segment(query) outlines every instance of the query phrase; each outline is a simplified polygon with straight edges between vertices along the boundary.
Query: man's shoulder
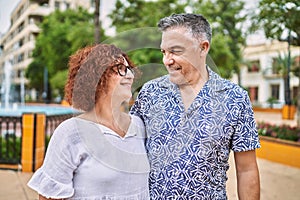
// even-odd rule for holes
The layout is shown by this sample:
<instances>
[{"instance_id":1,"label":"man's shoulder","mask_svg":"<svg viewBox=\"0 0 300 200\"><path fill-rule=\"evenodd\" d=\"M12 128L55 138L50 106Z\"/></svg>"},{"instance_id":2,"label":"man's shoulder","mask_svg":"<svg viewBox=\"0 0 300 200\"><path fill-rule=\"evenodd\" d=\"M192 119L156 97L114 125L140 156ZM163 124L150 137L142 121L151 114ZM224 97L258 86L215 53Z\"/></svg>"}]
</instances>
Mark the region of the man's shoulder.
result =
<instances>
[{"instance_id":1,"label":"man's shoulder","mask_svg":"<svg viewBox=\"0 0 300 200\"><path fill-rule=\"evenodd\" d=\"M154 87L159 88L167 88L171 86L172 84L169 79L169 75L165 75L157 78L152 79L145 83L143 87L146 88L150 88Z\"/></svg>"},{"instance_id":2,"label":"man's shoulder","mask_svg":"<svg viewBox=\"0 0 300 200\"><path fill-rule=\"evenodd\" d=\"M247 91L239 85L235 83L228 79L226 79L217 74L218 73L212 72L211 74L211 78L210 82L211 86L212 87L217 91L223 91L239 93L247 93Z\"/></svg>"}]
</instances>

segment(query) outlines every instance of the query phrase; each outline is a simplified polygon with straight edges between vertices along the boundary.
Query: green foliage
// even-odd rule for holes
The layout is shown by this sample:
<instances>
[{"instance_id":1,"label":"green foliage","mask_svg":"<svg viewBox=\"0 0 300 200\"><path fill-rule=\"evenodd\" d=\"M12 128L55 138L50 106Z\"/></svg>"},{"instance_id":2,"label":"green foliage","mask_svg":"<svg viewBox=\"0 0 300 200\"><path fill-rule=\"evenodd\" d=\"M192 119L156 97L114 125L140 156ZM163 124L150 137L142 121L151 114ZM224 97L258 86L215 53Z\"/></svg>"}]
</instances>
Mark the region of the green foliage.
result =
<instances>
[{"instance_id":1,"label":"green foliage","mask_svg":"<svg viewBox=\"0 0 300 200\"><path fill-rule=\"evenodd\" d=\"M244 38L242 37L242 33L238 25L244 21L245 17L239 15L244 5L243 1L229 0L224 1L222 0L213 1L209 0L205 1L184 1L169 0L147 1L142 1L128 0L124 1L118 0L115 8L110 15L112 21L112 25L116 27L118 34L123 33L125 31L143 27L151 27L156 30L156 25L161 18L171 15L173 13L182 13L189 10L195 13L200 13L207 17L211 24L213 24L213 40L210 53L209 62L217 65L217 70L224 78L230 78L233 72L239 72L239 66L241 62L241 55L240 48L244 43ZM144 39L153 36L156 44L155 48L159 49L161 33L157 32L158 33L150 34L146 33L138 37L131 33L132 40L128 39L118 43L127 47L139 41L147 44ZM150 58L150 53L143 55L137 52L138 56L132 55L134 63L145 59L140 57L149 56L148 63L161 63L161 59L159 62L154 58ZM158 8L160 12L152 12L157 10Z\"/></svg>"},{"instance_id":2,"label":"green foliage","mask_svg":"<svg viewBox=\"0 0 300 200\"><path fill-rule=\"evenodd\" d=\"M291 127L287 125L272 125L267 123L261 122L262 123L258 123L258 134L263 136L267 136L271 137L276 138L293 141L297 141L300 142L300 128L298 127Z\"/></svg>"},{"instance_id":3,"label":"green foliage","mask_svg":"<svg viewBox=\"0 0 300 200\"><path fill-rule=\"evenodd\" d=\"M66 69L67 70L62 70L58 72L51 78L50 83L53 88L57 88L56 89L58 92L57 96L58 95L62 95L64 92L64 87L66 83L66 78L68 74L68 70Z\"/></svg>"},{"instance_id":4,"label":"green foliage","mask_svg":"<svg viewBox=\"0 0 300 200\"><path fill-rule=\"evenodd\" d=\"M71 10L69 9L63 12L58 10L45 17L41 25L41 31L36 40L36 44L33 53L33 61L27 69L26 76L30 82L30 86L38 89L42 94L43 86L43 70L45 66L48 68L48 78L53 85L51 85L51 89L55 89L59 91L63 91L63 84L58 84L55 77L58 72L66 70L69 56L77 50L82 47L93 43L93 36L94 32L93 27L93 15L81 8L77 10Z\"/></svg>"},{"instance_id":5,"label":"green foliage","mask_svg":"<svg viewBox=\"0 0 300 200\"><path fill-rule=\"evenodd\" d=\"M15 134L8 134L4 137L0 136L1 148L1 154L3 159L5 160L9 160L17 163L20 161L21 157L21 138L16 136Z\"/></svg>"},{"instance_id":6,"label":"green foliage","mask_svg":"<svg viewBox=\"0 0 300 200\"><path fill-rule=\"evenodd\" d=\"M269 103L270 108L273 108L274 104L278 102L278 98L277 100L276 98L272 96L273 97L269 97L267 100L267 103Z\"/></svg>"},{"instance_id":7,"label":"green foliage","mask_svg":"<svg viewBox=\"0 0 300 200\"><path fill-rule=\"evenodd\" d=\"M29 88L34 88L41 92L42 92L43 88L43 79L44 63L38 59L34 59L32 63L31 62L26 70L25 76L30 79L30 81L28 85Z\"/></svg>"},{"instance_id":8,"label":"green foliage","mask_svg":"<svg viewBox=\"0 0 300 200\"><path fill-rule=\"evenodd\" d=\"M221 75L221 76L226 78L230 78L234 69L233 67L233 63L235 60L235 58L232 52L228 43L230 40L230 38L226 36L217 33L217 34L214 35L212 40L215 41L219 41L217 42L213 42L209 55L210 55L216 66L216 70L215 71ZM210 63L209 65L212 67Z\"/></svg>"},{"instance_id":9,"label":"green foliage","mask_svg":"<svg viewBox=\"0 0 300 200\"><path fill-rule=\"evenodd\" d=\"M153 1L131 0L117 0L115 6L116 4L115 8L109 16L112 20L112 25L115 26L118 33L135 28L155 27L158 22L160 18L171 15L173 13L180 13L184 12L184 9L187 5L187 3L182 3L181 1L173 0L161 0Z\"/></svg>"},{"instance_id":10,"label":"green foliage","mask_svg":"<svg viewBox=\"0 0 300 200\"><path fill-rule=\"evenodd\" d=\"M174 0L142 1L129 0L123 1L117 0L115 9L109 15L112 20L112 26L116 26L117 35L109 40L106 40L105 43L114 43L125 51L136 65L138 65L142 73L142 77L136 81L133 87L133 91L138 91L141 86L149 80L168 73L162 64L162 55L160 51L160 41L161 35L156 26L160 18L171 15L173 13L182 13L187 5ZM156 11L159 7L159 12Z\"/></svg>"},{"instance_id":11,"label":"green foliage","mask_svg":"<svg viewBox=\"0 0 300 200\"><path fill-rule=\"evenodd\" d=\"M239 67L242 62L241 48L245 43L245 37L242 32L241 28L246 19L245 14L242 16L241 12L244 8L244 1L238 0L208 0L206 1L197 1L192 5L195 13L200 13L204 15L212 25L213 37L211 46L210 55L213 60L217 66L220 74L222 76L225 78L230 78L234 72L239 74L240 69Z\"/></svg>"},{"instance_id":12,"label":"green foliage","mask_svg":"<svg viewBox=\"0 0 300 200\"><path fill-rule=\"evenodd\" d=\"M278 52L278 57L275 58L273 65L272 64L273 70L274 70L280 74L284 77L288 76L287 75L287 72L288 58L289 60L288 55L284 54L286 55L280 55ZM290 65L291 69L295 69L296 65L295 60L295 58L291 58L291 62Z\"/></svg>"},{"instance_id":13,"label":"green foliage","mask_svg":"<svg viewBox=\"0 0 300 200\"><path fill-rule=\"evenodd\" d=\"M254 31L262 27L267 37L275 39L281 39L284 31L292 31L293 35L293 39L291 43L298 46L300 45L300 5L298 0L261 0L259 3L259 13L252 17L252 31Z\"/></svg>"}]
</instances>

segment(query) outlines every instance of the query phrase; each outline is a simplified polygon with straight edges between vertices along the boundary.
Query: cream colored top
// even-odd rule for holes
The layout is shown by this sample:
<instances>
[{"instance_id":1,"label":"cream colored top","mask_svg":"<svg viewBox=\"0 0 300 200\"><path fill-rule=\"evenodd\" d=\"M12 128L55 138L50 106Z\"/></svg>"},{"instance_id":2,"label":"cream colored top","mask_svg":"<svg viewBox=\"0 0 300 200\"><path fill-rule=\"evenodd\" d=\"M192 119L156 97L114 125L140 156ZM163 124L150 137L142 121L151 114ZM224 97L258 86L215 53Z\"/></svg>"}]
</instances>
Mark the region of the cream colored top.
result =
<instances>
[{"instance_id":1,"label":"cream colored top","mask_svg":"<svg viewBox=\"0 0 300 200\"><path fill-rule=\"evenodd\" d=\"M130 127L124 138L120 137L117 133L106 127L80 118L75 117L62 122L55 131L50 141L43 165L34 174L27 185L42 195L48 198L84 199L88 200L105 199L124 200L126 199L139 200L149 199L148 184L149 165L145 147L145 130L144 125L141 119L132 115Z\"/></svg>"}]
</instances>

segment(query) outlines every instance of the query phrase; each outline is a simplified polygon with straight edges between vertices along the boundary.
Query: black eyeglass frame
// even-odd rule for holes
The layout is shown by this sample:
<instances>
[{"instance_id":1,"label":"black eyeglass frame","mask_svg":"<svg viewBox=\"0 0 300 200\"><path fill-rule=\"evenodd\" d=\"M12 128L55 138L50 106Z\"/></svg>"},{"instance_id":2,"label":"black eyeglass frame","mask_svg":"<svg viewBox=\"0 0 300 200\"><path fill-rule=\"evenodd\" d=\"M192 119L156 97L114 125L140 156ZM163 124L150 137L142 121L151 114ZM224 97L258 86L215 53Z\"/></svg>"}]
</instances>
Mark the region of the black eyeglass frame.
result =
<instances>
[{"instance_id":1,"label":"black eyeglass frame","mask_svg":"<svg viewBox=\"0 0 300 200\"><path fill-rule=\"evenodd\" d=\"M117 69L117 73L121 76L122 76L122 77L127 75L129 69L133 75L135 75L134 68L131 66L127 66L123 64L116 64L118 65L114 65L112 68L113 72L114 71L116 72L115 70L113 70L116 66ZM124 68L125 66L125 70Z\"/></svg>"}]
</instances>

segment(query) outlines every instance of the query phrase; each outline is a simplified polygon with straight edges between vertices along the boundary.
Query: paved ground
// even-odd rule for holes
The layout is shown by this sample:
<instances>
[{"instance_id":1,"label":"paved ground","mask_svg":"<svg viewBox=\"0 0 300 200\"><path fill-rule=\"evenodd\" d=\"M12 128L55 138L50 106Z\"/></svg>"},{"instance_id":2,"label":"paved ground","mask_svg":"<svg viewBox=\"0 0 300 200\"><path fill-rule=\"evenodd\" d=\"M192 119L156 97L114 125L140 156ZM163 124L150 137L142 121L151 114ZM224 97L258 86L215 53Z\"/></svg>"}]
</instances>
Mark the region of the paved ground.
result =
<instances>
[{"instance_id":1,"label":"paved ground","mask_svg":"<svg viewBox=\"0 0 300 200\"><path fill-rule=\"evenodd\" d=\"M261 200L300 200L299 190L300 186L300 168L296 168L272 162L262 159L258 159L258 163L260 172L261 186ZM0 200L34 200L38 199L37 194L26 186L28 181L32 175L32 173L25 173L9 170L0 170ZM255 116L258 121L266 121L271 122L277 124L285 124L296 125L295 120L282 120L280 114L268 113L255 113ZM237 198L236 190L235 171L232 157L230 157L231 166L228 172L228 178L227 188L229 200L236 200Z\"/></svg>"}]
</instances>

